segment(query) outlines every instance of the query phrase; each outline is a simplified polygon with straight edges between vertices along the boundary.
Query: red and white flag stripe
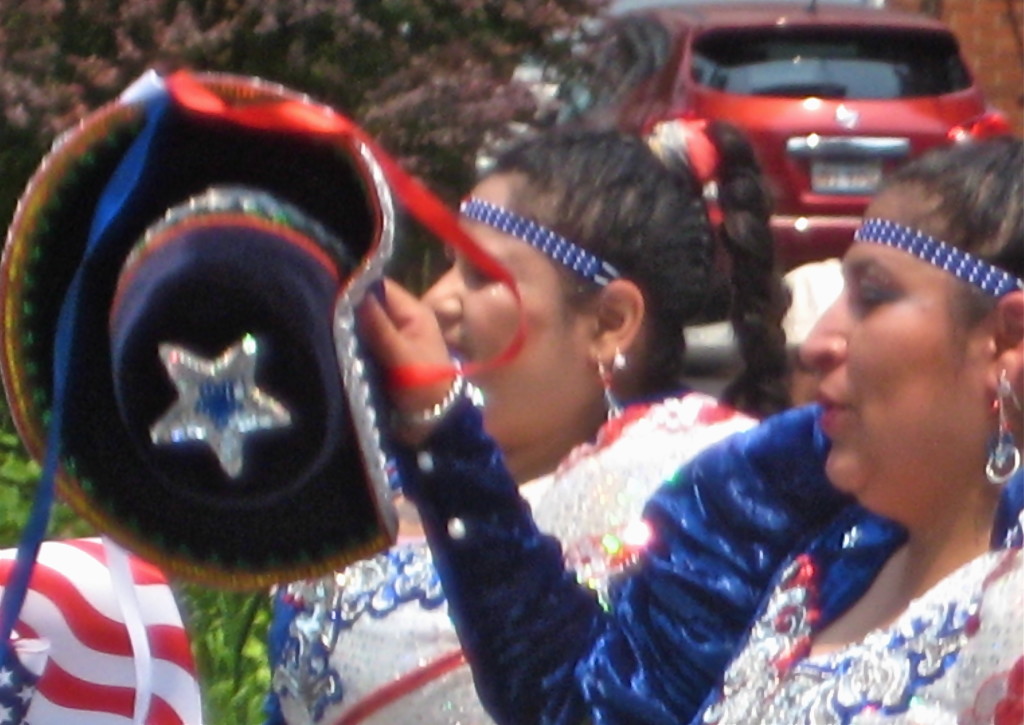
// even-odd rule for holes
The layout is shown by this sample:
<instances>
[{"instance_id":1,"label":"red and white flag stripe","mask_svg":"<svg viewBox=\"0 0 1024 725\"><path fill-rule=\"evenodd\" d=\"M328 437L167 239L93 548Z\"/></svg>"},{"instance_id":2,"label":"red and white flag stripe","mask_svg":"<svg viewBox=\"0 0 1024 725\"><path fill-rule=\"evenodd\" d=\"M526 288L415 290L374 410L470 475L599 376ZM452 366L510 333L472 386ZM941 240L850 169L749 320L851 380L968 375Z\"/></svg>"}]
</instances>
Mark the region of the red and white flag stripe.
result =
<instances>
[{"instance_id":1,"label":"red and white flag stripe","mask_svg":"<svg viewBox=\"0 0 1024 725\"><path fill-rule=\"evenodd\" d=\"M21 637L42 639L49 644L48 660L27 717L31 725L137 725L136 698L140 690L139 671L150 673L146 687L152 692L143 725L200 725L202 719L199 686L189 642L173 593L158 568L128 554L128 561L134 585L112 578L104 543L98 538L43 542L16 631ZM144 626L151 660L140 670L129 629L132 614L126 610L125 596L134 597L132 605ZM15 549L0 551L0 585L6 582L12 568Z\"/></svg>"}]
</instances>

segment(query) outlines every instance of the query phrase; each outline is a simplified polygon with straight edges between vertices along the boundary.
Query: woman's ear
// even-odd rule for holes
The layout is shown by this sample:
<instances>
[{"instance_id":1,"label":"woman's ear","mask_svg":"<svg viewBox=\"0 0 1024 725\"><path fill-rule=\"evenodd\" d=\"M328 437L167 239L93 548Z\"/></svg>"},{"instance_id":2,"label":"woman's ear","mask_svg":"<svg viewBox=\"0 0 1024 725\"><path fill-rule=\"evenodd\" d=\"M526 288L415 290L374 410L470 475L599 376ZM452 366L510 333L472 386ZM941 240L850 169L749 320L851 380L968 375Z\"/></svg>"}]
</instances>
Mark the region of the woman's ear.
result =
<instances>
[{"instance_id":1,"label":"woman's ear","mask_svg":"<svg viewBox=\"0 0 1024 725\"><path fill-rule=\"evenodd\" d=\"M610 282L603 288L599 296L596 314L596 328L594 342L597 359L606 363L610 362L617 352L627 355L640 335L644 325L646 313L646 304L642 293L637 285L630 280L618 279Z\"/></svg>"},{"instance_id":2,"label":"woman's ear","mask_svg":"<svg viewBox=\"0 0 1024 725\"><path fill-rule=\"evenodd\" d=\"M1000 371L1005 371L1019 398L1024 399L1024 291L1015 291L1000 297L995 310L995 340L997 360Z\"/></svg>"}]
</instances>

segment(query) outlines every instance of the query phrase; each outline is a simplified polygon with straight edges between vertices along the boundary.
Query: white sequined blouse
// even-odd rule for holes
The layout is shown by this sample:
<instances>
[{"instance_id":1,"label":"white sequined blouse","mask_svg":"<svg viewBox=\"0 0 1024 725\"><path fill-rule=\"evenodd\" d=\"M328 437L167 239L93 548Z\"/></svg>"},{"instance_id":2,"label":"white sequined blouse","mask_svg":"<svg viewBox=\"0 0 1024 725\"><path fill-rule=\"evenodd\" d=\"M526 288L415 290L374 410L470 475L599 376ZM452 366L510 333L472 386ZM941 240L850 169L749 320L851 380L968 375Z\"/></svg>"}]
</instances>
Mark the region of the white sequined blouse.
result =
<instances>
[{"instance_id":1,"label":"white sequined blouse","mask_svg":"<svg viewBox=\"0 0 1024 725\"><path fill-rule=\"evenodd\" d=\"M480 705L458 643L426 544L420 540L405 540L387 552L319 580L290 584L284 593L300 611L291 624L282 659L273 672L273 687L286 722L292 725L472 725L491 722ZM583 444L570 453L555 472L519 488L531 505L539 528L562 539L567 562L586 583L602 593L612 575L629 565L645 538L640 511L652 491L699 451L735 432L753 427L754 421L695 391L680 397L627 407L622 417L606 424L592 443Z\"/></svg>"}]
</instances>

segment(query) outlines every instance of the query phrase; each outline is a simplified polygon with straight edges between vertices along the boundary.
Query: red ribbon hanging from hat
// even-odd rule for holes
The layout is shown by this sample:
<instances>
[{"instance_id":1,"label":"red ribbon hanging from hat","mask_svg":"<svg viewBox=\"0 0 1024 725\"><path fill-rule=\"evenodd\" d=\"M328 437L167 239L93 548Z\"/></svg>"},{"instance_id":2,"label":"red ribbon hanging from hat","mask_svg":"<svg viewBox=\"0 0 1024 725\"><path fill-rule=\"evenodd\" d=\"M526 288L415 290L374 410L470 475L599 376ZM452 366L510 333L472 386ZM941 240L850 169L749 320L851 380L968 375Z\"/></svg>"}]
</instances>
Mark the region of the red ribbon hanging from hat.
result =
<instances>
[{"instance_id":1,"label":"red ribbon hanging from hat","mask_svg":"<svg viewBox=\"0 0 1024 725\"><path fill-rule=\"evenodd\" d=\"M408 174L354 122L326 106L291 100L278 100L241 106L233 106L205 86L187 71L177 71L164 80L171 96L179 105L193 112L222 119L246 127L270 131L287 132L356 140L370 150L397 196L417 220L444 242L460 251L480 270L508 287L514 296L519 310L519 323L512 339L500 354L488 361L464 366L459 370L454 366L400 366L390 372L391 383L400 387L423 385L455 377L459 373L470 374L482 368L500 365L515 356L523 345L525 330L520 293L511 273L477 244L459 225L456 215L417 180Z\"/></svg>"}]
</instances>

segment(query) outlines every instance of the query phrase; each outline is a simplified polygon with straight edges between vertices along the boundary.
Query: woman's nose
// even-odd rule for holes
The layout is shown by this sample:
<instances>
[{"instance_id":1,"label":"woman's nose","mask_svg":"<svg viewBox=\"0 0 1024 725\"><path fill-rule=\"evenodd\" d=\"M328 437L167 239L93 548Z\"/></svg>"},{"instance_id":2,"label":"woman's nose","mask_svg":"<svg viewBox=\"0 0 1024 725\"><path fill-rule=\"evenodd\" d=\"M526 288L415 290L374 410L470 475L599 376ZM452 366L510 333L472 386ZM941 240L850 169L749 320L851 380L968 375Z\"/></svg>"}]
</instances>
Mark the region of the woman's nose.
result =
<instances>
[{"instance_id":1,"label":"woman's nose","mask_svg":"<svg viewBox=\"0 0 1024 725\"><path fill-rule=\"evenodd\" d=\"M814 325L799 350L799 359L802 366L820 375L844 362L847 352L847 338L846 313L847 299L845 291L825 311Z\"/></svg>"},{"instance_id":2,"label":"woman's nose","mask_svg":"<svg viewBox=\"0 0 1024 725\"><path fill-rule=\"evenodd\" d=\"M431 308L443 328L447 324L451 324L461 316L462 306L459 292L461 288L459 272L453 267L443 274L422 296L422 301Z\"/></svg>"}]
</instances>

